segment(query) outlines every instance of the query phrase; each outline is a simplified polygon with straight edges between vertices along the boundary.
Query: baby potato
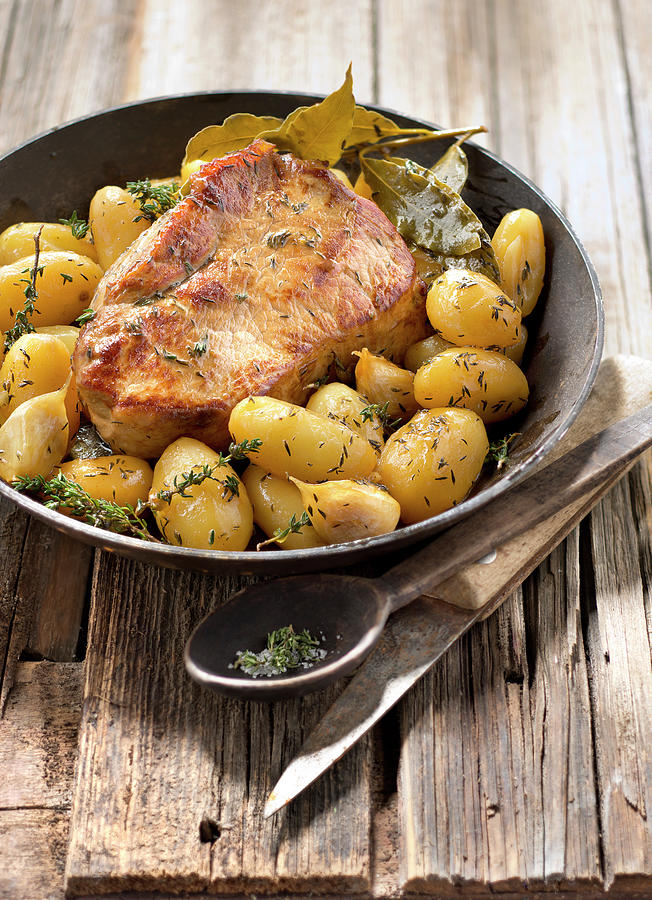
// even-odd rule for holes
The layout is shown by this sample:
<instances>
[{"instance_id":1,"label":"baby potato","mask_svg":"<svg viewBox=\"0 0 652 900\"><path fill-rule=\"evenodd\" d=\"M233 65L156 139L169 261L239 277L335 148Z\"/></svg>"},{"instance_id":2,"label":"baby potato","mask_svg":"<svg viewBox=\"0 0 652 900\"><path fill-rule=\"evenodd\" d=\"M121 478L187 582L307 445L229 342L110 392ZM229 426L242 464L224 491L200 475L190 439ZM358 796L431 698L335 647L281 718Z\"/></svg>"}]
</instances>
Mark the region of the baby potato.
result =
<instances>
[{"instance_id":1,"label":"baby potato","mask_svg":"<svg viewBox=\"0 0 652 900\"><path fill-rule=\"evenodd\" d=\"M351 480L341 480L310 484L292 478L300 491L304 506L319 537L327 544L341 543L388 533L395 529L401 515L401 507L385 488L376 484L358 482Z\"/></svg>"},{"instance_id":2,"label":"baby potato","mask_svg":"<svg viewBox=\"0 0 652 900\"><path fill-rule=\"evenodd\" d=\"M64 343L54 336L29 333L21 336L8 350L0 370L0 423L5 421L20 404L36 396L59 390L71 374L70 355Z\"/></svg>"},{"instance_id":3,"label":"baby potato","mask_svg":"<svg viewBox=\"0 0 652 900\"><path fill-rule=\"evenodd\" d=\"M383 357L372 354L366 347L359 352L353 353L360 358L355 368L356 390L372 404L383 406L387 403L386 415L388 420L407 420L418 409L413 390L414 373L402 368Z\"/></svg>"},{"instance_id":4,"label":"baby potato","mask_svg":"<svg viewBox=\"0 0 652 900\"><path fill-rule=\"evenodd\" d=\"M99 264L106 270L138 236L152 224L143 214L138 200L130 193L122 188L110 185L104 187L97 191L91 201L89 215L90 226L97 252Z\"/></svg>"},{"instance_id":5,"label":"baby potato","mask_svg":"<svg viewBox=\"0 0 652 900\"><path fill-rule=\"evenodd\" d=\"M242 551L247 547L253 531L253 510L245 488L233 469L227 464L219 465L219 454L201 442L191 438L181 438L167 447L155 466L150 496L157 524L166 541L175 545L203 549ZM184 496L177 492L166 498L165 492L173 492L185 475L202 473L207 466L211 474L199 483L185 487Z\"/></svg>"},{"instance_id":6,"label":"baby potato","mask_svg":"<svg viewBox=\"0 0 652 900\"><path fill-rule=\"evenodd\" d=\"M36 279L37 298L32 322L33 326L67 325L73 322L90 303L102 273L100 267L90 259L69 251L46 251L39 254L39 274ZM25 301L25 288L29 282L34 264L34 255L0 267L0 330L7 331L14 325L16 313L23 309Z\"/></svg>"},{"instance_id":7,"label":"baby potato","mask_svg":"<svg viewBox=\"0 0 652 900\"><path fill-rule=\"evenodd\" d=\"M0 477L10 482L22 476L48 476L54 467L59 465L66 451L68 443L68 434L65 398L68 387L67 383L59 390L34 397L21 404L9 417L0 428Z\"/></svg>"},{"instance_id":8,"label":"baby potato","mask_svg":"<svg viewBox=\"0 0 652 900\"><path fill-rule=\"evenodd\" d=\"M497 227L491 242L499 264L503 288L510 297L520 306L523 316L529 315L535 307L543 285L545 270L545 245L542 224L537 214L528 209L517 209L505 215Z\"/></svg>"},{"instance_id":9,"label":"baby potato","mask_svg":"<svg viewBox=\"0 0 652 900\"><path fill-rule=\"evenodd\" d=\"M389 438L382 452L375 474L400 504L402 521L407 524L419 522L454 506L465 498L481 471L489 444L484 424L478 415L467 409L436 408L419 412L405 425Z\"/></svg>"},{"instance_id":10,"label":"baby potato","mask_svg":"<svg viewBox=\"0 0 652 900\"><path fill-rule=\"evenodd\" d=\"M329 171L348 188L353 191L353 186L348 176L343 170L335 168L330 168Z\"/></svg>"},{"instance_id":11,"label":"baby potato","mask_svg":"<svg viewBox=\"0 0 652 900\"><path fill-rule=\"evenodd\" d=\"M470 346L503 348L518 343L521 320L521 312L515 301L511 299L486 276L464 269L447 269L435 280L428 291L426 305L428 317L435 331L445 339L458 346Z\"/></svg>"},{"instance_id":12,"label":"baby potato","mask_svg":"<svg viewBox=\"0 0 652 900\"><path fill-rule=\"evenodd\" d=\"M195 160L189 161L181 167L180 178L182 184L204 164L205 160L197 159Z\"/></svg>"},{"instance_id":13,"label":"baby potato","mask_svg":"<svg viewBox=\"0 0 652 900\"><path fill-rule=\"evenodd\" d=\"M135 508L139 501L146 502L152 483L153 472L148 462L135 457L120 455L113 455L94 459L74 459L61 464L60 471L69 480L79 484L92 498L114 502L122 506L129 505Z\"/></svg>"},{"instance_id":14,"label":"baby potato","mask_svg":"<svg viewBox=\"0 0 652 900\"><path fill-rule=\"evenodd\" d=\"M41 230L39 244L41 252L54 250L61 251L70 251L97 262L97 254L96 249L89 236L82 238L74 237L70 227L64 224L23 222L10 226L0 234L0 265L8 264L28 256L33 256L35 252L35 235Z\"/></svg>"},{"instance_id":15,"label":"baby potato","mask_svg":"<svg viewBox=\"0 0 652 900\"><path fill-rule=\"evenodd\" d=\"M448 341L444 340L441 336L435 334L411 345L406 352L404 363L406 368L414 372L436 355L446 349L449 349L454 346Z\"/></svg>"},{"instance_id":16,"label":"baby potato","mask_svg":"<svg viewBox=\"0 0 652 900\"><path fill-rule=\"evenodd\" d=\"M253 506L253 520L269 538L278 529L282 530L287 528L293 515L296 521L300 520L304 510L300 492L290 481L267 472L263 468L251 463L243 474L242 479ZM323 542L318 536L313 525L303 525L300 532L291 532L280 545L271 545L273 549L277 548L291 550L322 546Z\"/></svg>"},{"instance_id":17,"label":"baby potato","mask_svg":"<svg viewBox=\"0 0 652 900\"><path fill-rule=\"evenodd\" d=\"M347 385L337 382L333 382L319 388L310 398L305 408L320 415L336 419L346 425L368 441L376 450L380 450L384 440L384 434L383 423L364 397Z\"/></svg>"},{"instance_id":18,"label":"baby potato","mask_svg":"<svg viewBox=\"0 0 652 900\"><path fill-rule=\"evenodd\" d=\"M229 419L229 429L234 441L239 443L246 439L259 439L263 443L254 458L257 464L278 476L292 475L303 480L331 480L343 477L365 477L371 473L377 461L376 451L368 442L342 423L287 402L266 396L256 396L240 401L234 408Z\"/></svg>"},{"instance_id":19,"label":"baby potato","mask_svg":"<svg viewBox=\"0 0 652 900\"><path fill-rule=\"evenodd\" d=\"M59 339L65 344L69 352L70 356L72 356L79 333L80 329L74 326L52 325L36 328L36 333L50 335Z\"/></svg>"},{"instance_id":20,"label":"baby potato","mask_svg":"<svg viewBox=\"0 0 652 900\"><path fill-rule=\"evenodd\" d=\"M485 424L501 421L519 412L528 401L529 389L526 377L516 364L502 353L468 347L445 351L435 357L415 374L415 395L423 407L430 408L448 406L460 407L472 410L478 414Z\"/></svg>"},{"instance_id":21,"label":"baby potato","mask_svg":"<svg viewBox=\"0 0 652 900\"><path fill-rule=\"evenodd\" d=\"M372 199L373 192L366 181L362 172L361 172L355 182L353 189L358 195L370 200Z\"/></svg>"},{"instance_id":22,"label":"baby potato","mask_svg":"<svg viewBox=\"0 0 652 900\"><path fill-rule=\"evenodd\" d=\"M521 365L528 337L528 331L525 325L521 323L520 330L520 337L518 343L502 350L504 354L520 367Z\"/></svg>"}]
</instances>

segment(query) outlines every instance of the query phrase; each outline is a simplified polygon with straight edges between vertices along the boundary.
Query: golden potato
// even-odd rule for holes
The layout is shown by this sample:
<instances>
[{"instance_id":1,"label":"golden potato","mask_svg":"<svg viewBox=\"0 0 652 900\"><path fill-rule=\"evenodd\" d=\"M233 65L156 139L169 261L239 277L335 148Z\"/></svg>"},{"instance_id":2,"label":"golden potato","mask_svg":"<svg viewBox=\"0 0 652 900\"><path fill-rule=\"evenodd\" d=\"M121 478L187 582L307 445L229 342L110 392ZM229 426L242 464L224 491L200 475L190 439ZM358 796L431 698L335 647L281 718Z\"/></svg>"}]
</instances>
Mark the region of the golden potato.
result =
<instances>
[{"instance_id":1,"label":"golden potato","mask_svg":"<svg viewBox=\"0 0 652 900\"><path fill-rule=\"evenodd\" d=\"M505 215L497 227L491 242L499 264L503 289L521 308L523 317L529 315L534 308L542 289L545 272L545 242L541 221L537 214L528 209L517 209Z\"/></svg>"},{"instance_id":2,"label":"golden potato","mask_svg":"<svg viewBox=\"0 0 652 900\"><path fill-rule=\"evenodd\" d=\"M340 480L314 484L309 484L293 478L300 492L304 507L308 514L319 537L327 544L342 543L388 533L395 529L401 515L401 507L385 488L376 484L358 482L351 480Z\"/></svg>"},{"instance_id":3,"label":"golden potato","mask_svg":"<svg viewBox=\"0 0 652 900\"><path fill-rule=\"evenodd\" d=\"M305 408L320 415L333 418L341 422L369 441L374 448L379 451L384 441L384 431L383 424L375 411L370 407L367 399L347 385L337 382L333 382L322 386L311 396Z\"/></svg>"},{"instance_id":4,"label":"golden potato","mask_svg":"<svg viewBox=\"0 0 652 900\"><path fill-rule=\"evenodd\" d=\"M74 238L71 229L68 225L51 223L36 223L30 222L13 225L4 230L0 235L0 265L5 265L29 256L33 256L35 252L35 235L41 230L39 244L41 252L54 250L59 251L70 251L97 262L97 251L88 234L85 238Z\"/></svg>"},{"instance_id":5,"label":"golden potato","mask_svg":"<svg viewBox=\"0 0 652 900\"><path fill-rule=\"evenodd\" d=\"M521 320L521 312L516 303L511 299L486 276L464 269L448 269L435 280L428 291L426 305L428 317L437 334L457 346L469 346L501 348L518 343Z\"/></svg>"},{"instance_id":6,"label":"golden potato","mask_svg":"<svg viewBox=\"0 0 652 900\"><path fill-rule=\"evenodd\" d=\"M270 539L276 530L283 530L287 528L293 516L296 523L300 520L304 511L301 495L297 487L286 479L272 474L254 464L250 464L243 474L242 479L252 504L254 521ZM302 526L301 531L290 533L281 544L270 547L291 550L322 546L323 542L318 536L313 526L310 524Z\"/></svg>"},{"instance_id":7,"label":"golden potato","mask_svg":"<svg viewBox=\"0 0 652 900\"><path fill-rule=\"evenodd\" d=\"M246 398L236 405L230 416L229 429L234 440L239 443L247 439L257 439L263 441L260 449L253 457L258 465L278 476L292 475L303 480L331 480L344 477L366 477L374 468L377 458L375 450L368 442L342 423L284 401L265 396Z\"/></svg>"},{"instance_id":8,"label":"golden potato","mask_svg":"<svg viewBox=\"0 0 652 900\"><path fill-rule=\"evenodd\" d=\"M477 413L486 424L501 421L519 412L528 401L529 387L524 374L513 361L500 352L482 350L468 347L445 351L435 357L415 374L415 395L422 406L429 408L452 406L470 409Z\"/></svg>"},{"instance_id":9,"label":"golden potato","mask_svg":"<svg viewBox=\"0 0 652 900\"><path fill-rule=\"evenodd\" d=\"M107 269L133 242L151 223L143 214L138 200L130 193L124 189L116 186L106 186L97 191L91 201L89 215L90 224L99 262L103 269Z\"/></svg>"},{"instance_id":10,"label":"golden potato","mask_svg":"<svg viewBox=\"0 0 652 900\"><path fill-rule=\"evenodd\" d=\"M90 259L68 251L44 251L39 256L39 274L36 279L37 298L32 323L35 327L55 325L67 325L73 322L89 305L102 274L100 267ZM16 313L24 308L26 288L30 282L34 261L33 255L0 268L0 330L7 331L14 325Z\"/></svg>"},{"instance_id":11,"label":"golden potato","mask_svg":"<svg viewBox=\"0 0 652 900\"><path fill-rule=\"evenodd\" d=\"M401 506L401 518L406 525L424 520L454 506L465 498L481 471L489 445L484 423L474 412L463 409L439 408L419 411L409 422L388 439L382 452L375 474Z\"/></svg>"},{"instance_id":12,"label":"golden potato","mask_svg":"<svg viewBox=\"0 0 652 900\"><path fill-rule=\"evenodd\" d=\"M62 460L68 446L68 434L65 398L68 387L67 383L59 390L28 399L16 408L0 428L0 477L10 482L22 476L47 476Z\"/></svg>"},{"instance_id":13,"label":"golden potato","mask_svg":"<svg viewBox=\"0 0 652 900\"><path fill-rule=\"evenodd\" d=\"M362 172L361 172L357 179L353 188L357 194L371 201L373 193L370 187L366 181Z\"/></svg>"},{"instance_id":14,"label":"golden potato","mask_svg":"<svg viewBox=\"0 0 652 900\"><path fill-rule=\"evenodd\" d=\"M516 364L520 367L523 359L524 353L528 338L528 331L525 325L521 323L520 330L520 337L518 343L510 347L502 349L502 352Z\"/></svg>"},{"instance_id":15,"label":"golden potato","mask_svg":"<svg viewBox=\"0 0 652 900\"><path fill-rule=\"evenodd\" d=\"M52 325L51 326L36 327L36 333L49 335L57 338L62 341L66 346L71 357L79 334L80 329L74 326Z\"/></svg>"},{"instance_id":16,"label":"golden potato","mask_svg":"<svg viewBox=\"0 0 652 900\"><path fill-rule=\"evenodd\" d=\"M135 457L120 455L112 455L93 459L74 459L61 464L60 470L67 479L78 484L92 497L99 500L105 500L114 502L121 506L129 505L135 508L139 501L144 503L147 499L152 484L153 472L148 462Z\"/></svg>"},{"instance_id":17,"label":"golden potato","mask_svg":"<svg viewBox=\"0 0 652 900\"><path fill-rule=\"evenodd\" d=\"M353 353L360 358L355 368L356 390L372 404L377 404L380 408L387 404L386 413L387 420L407 420L418 409L413 390L414 373L402 368L383 357L371 353L365 347L362 351Z\"/></svg>"},{"instance_id":18,"label":"golden potato","mask_svg":"<svg viewBox=\"0 0 652 900\"><path fill-rule=\"evenodd\" d=\"M411 345L406 352L404 363L406 368L414 372L436 355L446 349L450 349L454 345L443 339L440 335L435 334Z\"/></svg>"},{"instance_id":19,"label":"golden potato","mask_svg":"<svg viewBox=\"0 0 652 900\"><path fill-rule=\"evenodd\" d=\"M167 447L155 466L150 497L158 527L166 540L174 545L205 549L242 551L246 548L253 532L253 515L252 506L242 482L228 463L219 464L220 455L201 442L191 438L181 438ZM189 482L193 476L201 483L189 484L181 493L178 486Z\"/></svg>"},{"instance_id":20,"label":"golden potato","mask_svg":"<svg viewBox=\"0 0 652 900\"><path fill-rule=\"evenodd\" d=\"M53 336L30 333L21 336L8 350L0 369L0 423L5 421L20 404L36 396L58 390L63 386L71 374L70 356L64 343Z\"/></svg>"},{"instance_id":21,"label":"golden potato","mask_svg":"<svg viewBox=\"0 0 652 900\"><path fill-rule=\"evenodd\" d=\"M330 172L348 188L353 191L353 186L348 176L343 170L335 168L330 168Z\"/></svg>"}]
</instances>

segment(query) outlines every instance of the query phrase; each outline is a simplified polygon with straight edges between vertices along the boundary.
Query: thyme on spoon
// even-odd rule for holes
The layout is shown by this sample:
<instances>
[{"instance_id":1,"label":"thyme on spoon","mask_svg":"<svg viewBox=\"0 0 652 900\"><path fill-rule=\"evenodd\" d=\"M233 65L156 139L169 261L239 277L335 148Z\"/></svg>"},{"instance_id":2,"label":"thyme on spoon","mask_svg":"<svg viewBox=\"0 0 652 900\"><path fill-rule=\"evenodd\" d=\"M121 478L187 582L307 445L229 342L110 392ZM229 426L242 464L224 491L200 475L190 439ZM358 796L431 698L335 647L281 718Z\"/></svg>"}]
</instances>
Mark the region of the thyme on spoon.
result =
<instances>
[{"instance_id":1,"label":"thyme on spoon","mask_svg":"<svg viewBox=\"0 0 652 900\"><path fill-rule=\"evenodd\" d=\"M300 632L295 632L292 625L268 633L266 648L257 654L249 650L237 652L235 662L229 666L235 669L240 668L244 672L254 678L264 676L269 677L300 668L310 668L317 662L325 658L327 651L319 646L321 641L311 635L307 629Z\"/></svg>"},{"instance_id":2,"label":"thyme on spoon","mask_svg":"<svg viewBox=\"0 0 652 900\"><path fill-rule=\"evenodd\" d=\"M19 491L39 493L44 499L44 507L55 510L64 510L72 516L98 528L137 537L149 541L158 541L148 531L147 526L141 515L147 504L138 504L136 508L128 504L123 506L111 501L92 497L77 483L68 479L61 472L49 480L40 475L19 477L12 482L12 487Z\"/></svg>"},{"instance_id":3,"label":"thyme on spoon","mask_svg":"<svg viewBox=\"0 0 652 900\"><path fill-rule=\"evenodd\" d=\"M36 288L37 275L42 274L42 268L39 270L40 241L43 225L34 236L35 250L34 264L30 272L30 280L22 279L27 285L24 291L25 298L23 309L17 312L15 318L15 324L5 333L4 350L7 351L22 335L35 332L31 319L35 311L35 306L38 295Z\"/></svg>"}]
</instances>

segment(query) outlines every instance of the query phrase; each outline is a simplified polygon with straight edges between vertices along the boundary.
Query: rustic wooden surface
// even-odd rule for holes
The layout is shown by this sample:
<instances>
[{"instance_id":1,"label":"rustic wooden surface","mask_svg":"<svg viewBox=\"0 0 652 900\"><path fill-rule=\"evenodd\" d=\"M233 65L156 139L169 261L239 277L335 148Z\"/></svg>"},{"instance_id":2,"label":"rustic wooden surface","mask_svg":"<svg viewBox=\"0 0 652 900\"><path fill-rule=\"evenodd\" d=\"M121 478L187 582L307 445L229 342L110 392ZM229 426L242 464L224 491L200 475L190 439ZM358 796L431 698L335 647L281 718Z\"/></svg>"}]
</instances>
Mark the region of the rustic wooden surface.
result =
<instances>
[{"instance_id":1,"label":"rustic wooden surface","mask_svg":"<svg viewBox=\"0 0 652 900\"><path fill-rule=\"evenodd\" d=\"M305 704L250 707L208 697L180 676L180 647L189 624L233 588L233 583L163 572L97 554L48 531L5 504L0 509L4 563L0 577L0 833L0 898L63 897L65 866L70 893L122 890L305 891L396 893L522 892L652 893L652 733L650 483L648 467L638 466L500 610L455 647L366 741L276 822L262 826L259 815L265 791L329 699L322 695ZM652 208L652 28L642 0L429 0L333 0L323 3L186 0L0 0L0 152L43 129L114 103L183 90L256 88L327 92L337 85L352 59L358 100L381 103L443 124L484 122L491 131L482 140L531 177L567 212L596 265L606 299L607 351L652 356L650 212ZM91 583L93 600L85 672L82 680L84 603Z\"/></svg>"}]
</instances>

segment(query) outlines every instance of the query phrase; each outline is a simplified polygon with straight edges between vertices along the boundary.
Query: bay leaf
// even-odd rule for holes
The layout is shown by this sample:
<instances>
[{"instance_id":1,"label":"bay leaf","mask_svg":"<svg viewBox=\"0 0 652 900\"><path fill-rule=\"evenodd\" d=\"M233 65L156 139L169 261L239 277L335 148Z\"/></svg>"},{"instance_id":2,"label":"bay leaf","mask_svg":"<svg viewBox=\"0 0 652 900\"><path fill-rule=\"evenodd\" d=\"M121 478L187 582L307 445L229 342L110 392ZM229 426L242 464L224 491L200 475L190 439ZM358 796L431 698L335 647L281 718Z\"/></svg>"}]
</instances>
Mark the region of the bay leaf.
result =
<instances>
[{"instance_id":1,"label":"bay leaf","mask_svg":"<svg viewBox=\"0 0 652 900\"><path fill-rule=\"evenodd\" d=\"M248 113L237 113L230 116L220 125L208 126L196 133L187 144L185 156L182 165L190 161L198 159L207 161L215 158L219 158L248 146L262 132L279 127L284 122L280 118L271 116L258 116Z\"/></svg>"},{"instance_id":2,"label":"bay leaf","mask_svg":"<svg viewBox=\"0 0 652 900\"><path fill-rule=\"evenodd\" d=\"M462 190L466 182L468 175L468 161L465 153L458 143L454 143L433 165L430 169L439 179L450 187L459 194Z\"/></svg>"},{"instance_id":3,"label":"bay leaf","mask_svg":"<svg viewBox=\"0 0 652 900\"><path fill-rule=\"evenodd\" d=\"M435 174L411 161L397 158L373 159L361 156L361 164L366 180L372 191L374 200L397 228L406 241L436 253L445 255L462 256L481 248L482 223L462 199L459 194L438 178Z\"/></svg>"},{"instance_id":4,"label":"bay leaf","mask_svg":"<svg viewBox=\"0 0 652 900\"><path fill-rule=\"evenodd\" d=\"M258 136L275 144L280 150L289 150L302 159L316 159L326 162L331 166L341 158L343 148L352 129L355 102L352 86L351 66L349 66L342 86L318 103L308 107L301 107L290 113L283 123L276 128L261 132Z\"/></svg>"},{"instance_id":5,"label":"bay leaf","mask_svg":"<svg viewBox=\"0 0 652 900\"><path fill-rule=\"evenodd\" d=\"M350 147L360 144L374 143L385 137L402 134L405 130L388 118L381 114L368 109L362 106L356 105L354 111L351 131L345 143L345 147Z\"/></svg>"},{"instance_id":6,"label":"bay leaf","mask_svg":"<svg viewBox=\"0 0 652 900\"><path fill-rule=\"evenodd\" d=\"M431 279L421 272L432 272L436 278L443 269L456 268L464 268L484 275L500 286L501 282L499 267L489 236L483 228L480 234L481 246L475 250L461 256L457 256L433 253L427 253L428 260L427 264L422 263L419 274L428 283Z\"/></svg>"}]
</instances>

